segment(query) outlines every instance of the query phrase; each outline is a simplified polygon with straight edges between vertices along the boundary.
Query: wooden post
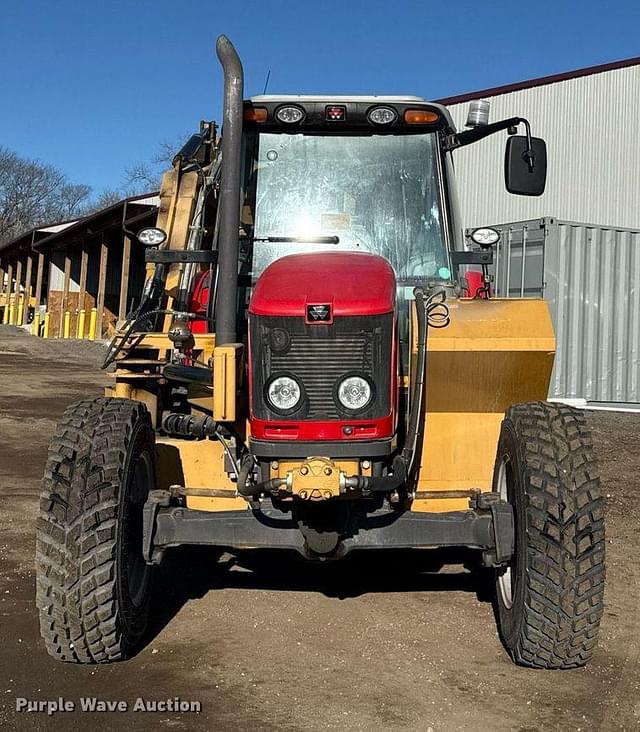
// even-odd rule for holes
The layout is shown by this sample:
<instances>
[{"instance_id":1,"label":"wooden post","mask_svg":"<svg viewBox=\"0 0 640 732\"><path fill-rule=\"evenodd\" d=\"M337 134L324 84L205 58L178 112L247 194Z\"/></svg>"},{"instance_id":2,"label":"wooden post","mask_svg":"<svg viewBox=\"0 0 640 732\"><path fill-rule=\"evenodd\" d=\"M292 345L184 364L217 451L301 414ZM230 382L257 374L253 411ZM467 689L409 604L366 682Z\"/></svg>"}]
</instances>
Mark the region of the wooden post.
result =
<instances>
[{"instance_id":1,"label":"wooden post","mask_svg":"<svg viewBox=\"0 0 640 732\"><path fill-rule=\"evenodd\" d=\"M9 323L9 316L10 312L12 287L13 271L13 265L9 263L7 271L7 285L5 290L3 320L3 324Z\"/></svg>"},{"instance_id":2,"label":"wooden post","mask_svg":"<svg viewBox=\"0 0 640 732\"><path fill-rule=\"evenodd\" d=\"M32 288L31 286L32 274L32 269L33 259L31 255L28 255L27 262L25 280L25 292L23 312L22 322L21 325L27 325L29 308L30 305Z\"/></svg>"},{"instance_id":3,"label":"wooden post","mask_svg":"<svg viewBox=\"0 0 640 732\"><path fill-rule=\"evenodd\" d=\"M88 266L88 251L87 246L83 244L81 250L81 263L79 289L78 310L77 337L83 339L84 337L86 313L85 312L86 286Z\"/></svg>"},{"instance_id":4,"label":"wooden post","mask_svg":"<svg viewBox=\"0 0 640 732\"><path fill-rule=\"evenodd\" d=\"M22 259L18 259L16 267L15 284L15 288L14 295L15 299L14 301L16 305L17 305L20 294L21 283L22 279Z\"/></svg>"},{"instance_id":5,"label":"wooden post","mask_svg":"<svg viewBox=\"0 0 640 732\"><path fill-rule=\"evenodd\" d=\"M128 286L130 263L131 239L125 234L123 242L123 249L121 273L119 311L119 320L124 320L127 313Z\"/></svg>"},{"instance_id":6,"label":"wooden post","mask_svg":"<svg viewBox=\"0 0 640 732\"><path fill-rule=\"evenodd\" d=\"M43 278L44 260L44 256L42 253L38 253L38 260L37 273L35 294L36 308L37 308L41 305L42 285Z\"/></svg>"},{"instance_id":7,"label":"wooden post","mask_svg":"<svg viewBox=\"0 0 640 732\"><path fill-rule=\"evenodd\" d=\"M58 336L62 338L64 330L64 315L67 309L68 303L71 267L71 259L69 255L65 254L64 263L64 277L63 292L59 322Z\"/></svg>"},{"instance_id":8,"label":"wooden post","mask_svg":"<svg viewBox=\"0 0 640 732\"><path fill-rule=\"evenodd\" d=\"M5 303L4 293L5 289L5 269L3 264L0 264L0 307L6 304Z\"/></svg>"},{"instance_id":9,"label":"wooden post","mask_svg":"<svg viewBox=\"0 0 640 732\"><path fill-rule=\"evenodd\" d=\"M14 315L12 324L19 325L18 320L18 311L20 300L21 294L20 292L22 276L22 260L18 259L16 267L16 280L13 304L14 306Z\"/></svg>"},{"instance_id":10,"label":"wooden post","mask_svg":"<svg viewBox=\"0 0 640 732\"><path fill-rule=\"evenodd\" d=\"M102 338L102 332L103 316L105 297L106 280L107 266L108 250L103 233L102 238L100 252L100 259L99 280L96 306L97 310L96 331L96 335L99 340Z\"/></svg>"},{"instance_id":11,"label":"wooden post","mask_svg":"<svg viewBox=\"0 0 640 732\"><path fill-rule=\"evenodd\" d=\"M85 310L86 287L88 266L88 249L84 244L81 251L81 263L79 289L79 310Z\"/></svg>"}]
</instances>

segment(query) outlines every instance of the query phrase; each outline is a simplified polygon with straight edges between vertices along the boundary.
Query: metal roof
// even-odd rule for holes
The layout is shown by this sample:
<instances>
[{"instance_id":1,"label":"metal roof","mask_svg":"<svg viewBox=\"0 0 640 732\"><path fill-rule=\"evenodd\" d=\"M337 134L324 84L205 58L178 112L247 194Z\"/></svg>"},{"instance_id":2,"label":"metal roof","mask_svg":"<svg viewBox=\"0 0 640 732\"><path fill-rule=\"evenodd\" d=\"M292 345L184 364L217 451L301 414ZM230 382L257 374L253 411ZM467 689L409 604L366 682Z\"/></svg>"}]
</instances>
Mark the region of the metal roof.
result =
<instances>
[{"instance_id":1,"label":"metal roof","mask_svg":"<svg viewBox=\"0 0 640 732\"><path fill-rule=\"evenodd\" d=\"M640 56L583 68L575 70L504 85L444 98L437 100L439 104L450 105L457 104L477 99L496 96L522 90L556 83L625 68L632 66L640 65Z\"/></svg>"},{"instance_id":2,"label":"metal roof","mask_svg":"<svg viewBox=\"0 0 640 732\"><path fill-rule=\"evenodd\" d=\"M80 219L70 221L61 223L45 227L38 228L34 231L40 232L47 233L57 233L66 229L76 224Z\"/></svg>"},{"instance_id":3,"label":"metal roof","mask_svg":"<svg viewBox=\"0 0 640 732\"><path fill-rule=\"evenodd\" d=\"M93 213L57 231L53 231L46 237L33 244L34 251L42 251L42 247L53 248L60 248L74 244L81 240L112 228L132 223L146 216L155 208L159 206L160 198L158 192L143 194L122 199L114 204ZM136 213L132 218L125 220L127 208L131 204L146 207L145 211Z\"/></svg>"},{"instance_id":4,"label":"metal roof","mask_svg":"<svg viewBox=\"0 0 640 732\"><path fill-rule=\"evenodd\" d=\"M6 257L6 250L11 249L31 248L37 238L42 239L52 232L58 232L70 227L77 223L79 219L67 221L63 221L52 225L36 227L28 230L11 240L0 245L0 252L4 252Z\"/></svg>"},{"instance_id":5,"label":"metal roof","mask_svg":"<svg viewBox=\"0 0 640 732\"><path fill-rule=\"evenodd\" d=\"M147 195L141 198L134 198L126 199L128 204L143 205L154 206L158 207L160 204L160 196L157 194L153 194L151 195Z\"/></svg>"},{"instance_id":6,"label":"metal roof","mask_svg":"<svg viewBox=\"0 0 640 732\"><path fill-rule=\"evenodd\" d=\"M154 192L125 198L110 206L99 210L88 216L36 227L27 231L10 241L0 245L0 251L6 254L6 250L13 249L17 250L27 247L37 252L42 245L49 244L55 241L59 235L68 230L70 234L75 229L80 230L83 226L96 221L102 217L116 212L121 206L136 205L159 208L160 200L159 194Z\"/></svg>"}]
</instances>

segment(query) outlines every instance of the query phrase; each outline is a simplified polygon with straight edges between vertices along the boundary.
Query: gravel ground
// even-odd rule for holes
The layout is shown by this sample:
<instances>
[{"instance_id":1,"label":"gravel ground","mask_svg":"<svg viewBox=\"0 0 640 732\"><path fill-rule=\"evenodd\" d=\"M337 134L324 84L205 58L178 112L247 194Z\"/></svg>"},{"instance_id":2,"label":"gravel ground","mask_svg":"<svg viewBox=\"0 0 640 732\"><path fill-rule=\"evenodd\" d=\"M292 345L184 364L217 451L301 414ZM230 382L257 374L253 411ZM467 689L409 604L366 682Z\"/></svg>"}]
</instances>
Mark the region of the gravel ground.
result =
<instances>
[{"instance_id":1,"label":"gravel ground","mask_svg":"<svg viewBox=\"0 0 640 732\"><path fill-rule=\"evenodd\" d=\"M34 601L34 523L47 446L56 421L66 406L83 395L99 395L109 376L98 370L104 347L97 343L40 341L14 328L0 327L0 614L0 727L7 729L142 729L309 730L332 729L369 730L640 730L640 496L640 415L597 412L589 413L607 498L608 582L600 644L589 668L564 672L531 671L513 666L498 640L487 588L458 564L442 567L438 552L420 558L406 553L356 556L336 565L316 567L286 553L232 554L203 549L175 549L157 574L152 628L145 648L132 661L108 666L83 667L57 663L48 657L40 640ZM16 698L72 701L79 707L81 696L129 702L129 712L94 714L63 712L53 715L16 713ZM133 712L137 696L150 701L179 698L201 702L202 712Z\"/></svg>"}]
</instances>

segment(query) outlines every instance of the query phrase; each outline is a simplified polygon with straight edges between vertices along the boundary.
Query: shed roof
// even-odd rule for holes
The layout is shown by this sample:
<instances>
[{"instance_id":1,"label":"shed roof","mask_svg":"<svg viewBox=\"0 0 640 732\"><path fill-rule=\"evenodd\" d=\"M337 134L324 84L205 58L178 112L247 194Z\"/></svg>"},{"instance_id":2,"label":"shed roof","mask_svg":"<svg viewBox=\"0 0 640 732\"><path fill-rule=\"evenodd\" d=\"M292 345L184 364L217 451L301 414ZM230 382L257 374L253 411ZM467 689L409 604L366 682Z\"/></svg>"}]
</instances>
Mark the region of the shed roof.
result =
<instances>
[{"instance_id":1,"label":"shed roof","mask_svg":"<svg viewBox=\"0 0 640 732\"><path fill-rule=\"evenodd\" d=\"M160 205L159 193L155 192L124 198L110 206L84 217L67 220L33 228L10 241L0 245L0 254L5 257L31 250L39 252L49 248L54 249L74 244L81 239L122 224L131 224L146 218ZM132 210L128 216L130 206Z\"/></svg>"},{"instance_id":2,"label":"shed roof","mask_svg":"<svg viewBox=\"0 0 640 732\"><path fill-rule=\"evenodd\" d=\"M640 56L621 60L565 72L504 85L435 100L440 104L451 105L462 103L473 100L496 96L526 89L565 81L633 66L640 65Z\"/></svg>"},{"instance_id":3,"label":"shed roof","mask_svg":"<svg viewBox=\"0 0 640 732\"><path fill-rule=\"evenodd\" d=\"M129 226L142 221L154 214L160 203L159 193L155 192L122 199L114 204L61 228L55 226L49 227L50 231L47 236L38 240L33 246L34 250L38 251L58 249L83 243L89 238L111 229Z\"/></svg>"},{"instance_id":4,"label":"shed roof","mask_svg":"<svg viewBox=\"0 0 640 732\"><path fill-rule=\"evenodd\" d=\"M31 249L36 241L47 238L51 233L63 231L77 223L79 219L73 219L42 227L36 227L29 230L14 239L0 245L0 253L5 256Z\"/></svg>"}]
</instances>

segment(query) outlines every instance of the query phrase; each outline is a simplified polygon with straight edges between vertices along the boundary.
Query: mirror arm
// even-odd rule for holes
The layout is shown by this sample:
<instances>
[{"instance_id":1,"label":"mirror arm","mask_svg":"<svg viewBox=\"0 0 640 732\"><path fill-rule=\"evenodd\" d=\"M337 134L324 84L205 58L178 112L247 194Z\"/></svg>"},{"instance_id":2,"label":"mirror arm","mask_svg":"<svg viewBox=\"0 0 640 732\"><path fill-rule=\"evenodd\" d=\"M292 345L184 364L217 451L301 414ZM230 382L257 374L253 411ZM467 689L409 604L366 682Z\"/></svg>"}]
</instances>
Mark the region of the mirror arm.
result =
<instances>
[{"instance_id":1,"label":"mirror arm","mask_svg":"<svg viewBox=\"0 0 640 732\"><path fill-rule=\"evenodd\" d=\"M490 124L477 127L457 133L446 138L445 144L448 151L471 144L503 130L514 130L509 134L515 134L515 129L521 122L525 125L527 140L527 152L532 153L531 144L531 136L529 123L526 119L518 117L513 117Z\"/></svg>"},{"instance_id":2,"label":"mirror arm","mask_svg":"<svg viewBox=\"0 0 640 732\"><path fill-rule=\"evenodd\" d=\"M445 141L445 150L450 151L474 143L491 135L506 129L511 134L515 134L517 125L522 123L525 127L527 142L527 147L522 155L528 166L530 174L534 171L535 154L532 147L530 123L527 119L518 117L513 117L490 124L476 127L447 137Z\"/></svg>"}]
</instances>

